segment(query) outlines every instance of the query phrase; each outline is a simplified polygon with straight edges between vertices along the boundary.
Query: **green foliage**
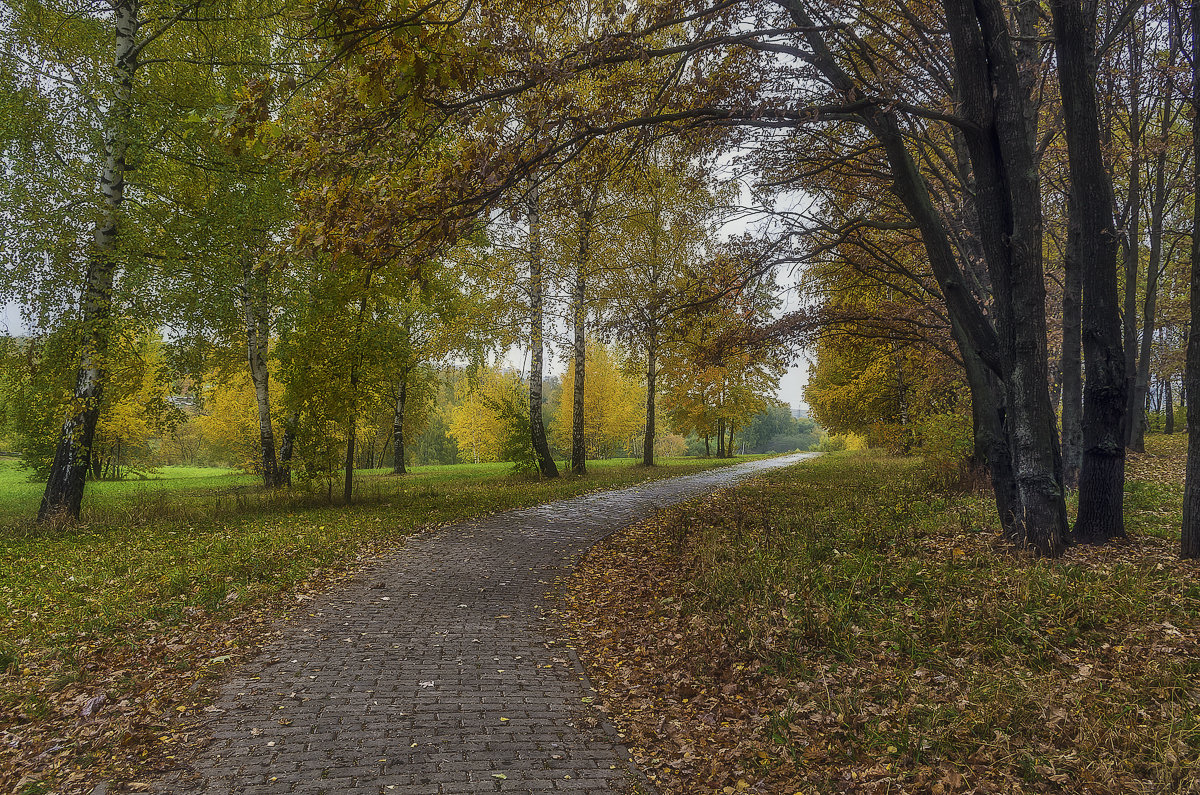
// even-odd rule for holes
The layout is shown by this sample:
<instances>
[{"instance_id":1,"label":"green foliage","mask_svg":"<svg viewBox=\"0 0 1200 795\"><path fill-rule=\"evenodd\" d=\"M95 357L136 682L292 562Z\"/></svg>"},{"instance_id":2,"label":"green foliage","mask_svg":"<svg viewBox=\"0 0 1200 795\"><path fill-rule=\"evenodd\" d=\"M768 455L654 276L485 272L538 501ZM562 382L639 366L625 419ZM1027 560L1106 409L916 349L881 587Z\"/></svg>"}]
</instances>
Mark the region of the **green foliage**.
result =
<instances>
[{"instance_id":1,"label":"green foliage","mask_svg":"<svg viewBox=\"0 0 1200 795\"><path fill-rule=\"evenodd\" d=\"M741 437L751 452L760 453L772 452L779 453L795 450L808 451L821 440L821 433L814 420L807 417L795 418L787 405L773 405L753 417Z\"/></svg>"},{"instance_id":2,"label":"green foliage","mask_svg":"<svg viewBox=\"0 0 1200 795\"><path fill-rule=\"evenodd\" d=\"M531 424L527 397L520 389L506 389L493 392L483 397L484 405L492 411L499 423L498 454L500 460L513 463L513 472L522 473L533 473L538 471L538 460L531 441Z\"/></svg>"}]
</instances>

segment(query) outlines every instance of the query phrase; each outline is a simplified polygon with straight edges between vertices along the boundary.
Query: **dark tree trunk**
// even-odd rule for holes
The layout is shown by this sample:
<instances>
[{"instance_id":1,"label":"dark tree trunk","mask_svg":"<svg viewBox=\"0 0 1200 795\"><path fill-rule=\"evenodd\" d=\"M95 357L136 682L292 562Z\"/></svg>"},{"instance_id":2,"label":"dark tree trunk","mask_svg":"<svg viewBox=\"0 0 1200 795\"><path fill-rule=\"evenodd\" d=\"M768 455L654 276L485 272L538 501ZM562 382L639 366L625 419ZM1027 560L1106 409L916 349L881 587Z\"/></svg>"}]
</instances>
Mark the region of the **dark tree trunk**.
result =
<instances>
[{"instance_id":1,"label":"dark tree trunk","mask_svg":"<svg viewBox=\"0 0 1200 795\"><path fill-rule=\"evenodd\" d=\"M293 412L286 421L280 445L279 464L280 486L291 486L292 461L295 437L299 423L299 412Z\"/></svg>"},{"instance_id":2,"label":"dark tree trunk","mask_svg":"<svg viewBox=\"0 0 1200 795\"><path fill-rule=\"evenodd\" d=\"M531 441L541 474L546 477L558 477L559 471L548 446L542 412L544 342L543 337L544 312L543 307L543 264L541 246L541 222L538 189L535 185L528 195L527 213L529 228L531 333L530 338L531 356L529 394Z\"/></svg>"},{"instance_id":3,"label":"dark tree trunk","mask_svg":"<svg viewBox=\"0 0 1200 795\"><path fill-rule=\"evenodd\" d=\"M1019 511L1019 496L1012 468L1011 456L1004 422L1005 416L1004 391L1002 382L968 346L960 344L967 381L971 396L975 458L987 467L993 489L998 514L1003 527L1010 527ZM952 331L957 338L961 332L952 326Z\"/></svg>"},{"instance_id":4,"label":"dark tree trunk","mask_svg":"<svg viewBox=\"0 0 1200 795\"><path fill-rule=\"evenodd\" d=\"M1061 550L1066 528L1065 504L1057 481L1061 467L1054 419L1045 377L1026 377L1015 391L1006 380L1013 367L1001 359L1012 355L1011 344L1002 349L1000 340L970 288L941 217L930 196L929 189L905 143L905 139L894 113L885 107L872 107L861 115L863 123L883 146L893 176L892 190L903 203L918 229L934 276L945 301L956 341L965 361L974 359L988 368L994 383L986 387L984 378L971 379L972 398L985 421L977 424L985 436L979 448L987 451L998 513L1010 537L1025 538L1027 532L1041 541L1040 548L1050 555ZM835 89L849 98L863 95L859 85L837 63L803 4L795 0L777 0L790 13L812 50L813 62ZM1045 320L1041 301L1029 305L1035 320L1040 316L1042 325L1033 327L1034 349L1024 351L1022 375L1037 359L1039 329L1042 362L1031 367L1045 371ZM1029 430L1029 411L1006 410L1007 398L996 393L998 388L1026 399L1026 392L1034 392L1035 431ZM1037 455L1020 457L1008 440L1013 436L1010 423L1014 415L1022 417L1021 434L1024 448L1034 447ZM1018 474L1037 499L1029 512L1021 503L1017 481ZM1036 167L1026 166L1033 179L1033 193L1018 198L1028 211L1041 211L1029 198L1037 196ZM1035 279L1030 285L1033 291L1043 290L1039 260ZM992 86L984 85L985 96L991 97ZM1007 273L1001 281L1011 290ZM979 56L986 65L986 55Z\"/></svg>"},{"instance_id":5,"label":"dark tree trunk","mask_svg":"<svg viewBox=\"0 0 1200 795\"><path fill-rule=\"evenodd\" d=\"M38 521L61 517L78 518L107 374L104 363L109 341L112 293L117 265L116 254L120 208L124 199L134 78L137 68L137 39L140 5L139 0L115 0L113 4L115 35L115 58L113 70L114 95L105 132L105 159L100 179L100 216L94 227L81 304L84 335L69 417L64 421L38 513Z\"/></svg>"},{"instance_id":6,"label":"dark tree trunk","mask_svg":"<svg viewBox=\"0 0 1200 795\"><path fill-rule=\"evenodd\" d=\"M348 423L347 434L346 452L344 466L344 483L343 498L344 504L348 505L352 503L353 491L353 480L355 468L354 458L355 454L357 429L355 417L352 415Z\"/></svg>"},{"instance_id":7,"label":"dark tree trunk","mask_svg":"<svg viewBox=\"0 0 1200 795\"><path fill-rule=\"evenodd\" d=\"M657 355L657 332L651 332L648 339L647 350L647 363L646 382L647 386L646 409L646 424L643 445L643 464L648 467L654 466L654 448L656 433L656 401Z\"/></svg>"},{"instance_id":8,"label":"dark tree trunk","mask_svg":"<svg viewBox=\"0 0 1200 795\"><path fill-rule=\"evenodd\" d=\"M358 387L360 378L361 354L356 354L351 365L349 381L350 393L350 403L348 417L344 486L343 495L345 505L352 504L357 427ZM358 318L354 339L356 343L361 340L367 305L367 292L370 287L371 278L369 272L364 283L363 294L359 301Z\"/></svg>"},{"instance_id":9,"label":"dark tree trunk","mask_svg":"<svg viewBox=\"0 0 1200 795\"><path fill-rule=\"evenodd\" d=\"M717 439L717 457L722 458L726 457L725 446L725 422L724 418L718 418Z\"/></svg>"},{"instance_id":10,"label":"dark tree trunk","mask_svg":"<svg viewBox=\"0 0 1200 795\"><path fill-rule=\"evenodd\" d=\"M383 444L379 452L378 458L372 461L372 468L382 468L386 459L387 450L391 445L391 437L385 435Z\"/></svg>"},{"instance_id":11,"label":"dark tree trunk","mask_svg":"<svg viewBox=\"0 0 1200 795\"><path fill-rule=\"evenodd\" d=\"M1082 286L1081 265L1078 260L1080 243L1077 213L1068 208L1068 237L1063 264L1064 280L1062 315L1062 363L1063 377L1062 400L1062 433L1064 486L1071 491L1078 488L1083 439L1082 432Z\"/></svg>"},{"instance_id":12,"label":"dark tree trunk","mask_svg":"<svg viewBox=\"0 0 1200 795\"><path fill-rule=\"evenodd\" d=\"M394 406L392 442L394 449L393 474L406 474L405 457L404 422L407 393L407 382L408 370L402 370L397 397Z\"/></svg>"},{"instance_id":13,"label":"dark tree trunk","mask_svg":"<svg viewBox=\"0 0 1200 795\"><path fill-rule=\"evenodd\" d=\"M1188 337L1184 383L1189 406L1186 422L1188 434L1188 443L1181 539L1181 557L1188 559L1200 558L1200 411L1191 410L1192 397L1200 391L1200 334L1195 330L1200 329L1200 201L1193 206L1190 276L1190 314L1191 332ZM1200 118L1200 2L1193 0L1189 10L1189 19L1191 34L1191 102L1194 120ZM1192 139L1193 195L1200 195L1200 124L1192 123Z\"/></svg>"},{"instance_id":14,"label":"dark tree trunk","mask_svg":"<svg viewBox=\"0 0 1200 795\"><path fill-rule=\"evenodd\" d=\"M711 451L710 436L709 434L705 434L704 438L705 448L705 457L711 457L712 453Z\"/></svg>"},{"instance_id":15,"label":"dark tree trunk","mask_svg":"<svg viewBox=\"0 0 1200 795\"><path fill-rule=\"evenodd\" d=\"M1083 427L1084 442L1079 485L1079 508L1073 538L1084 543L1101 543L1125 535L1122 516L1124 478L1127 387L1116 274L1118 240L1113 217L1112 183L1104 165L1096 93L1096 17L1086 12L1079 0L1051 0L1072 194L1071 208L1079 215L1079 256L1083 281L1083 340L1085 360Z\"/></svg>"},{"instance_id":16,"label":"dark tree trunk","mask_svg":"<svg viewBox=\"0 0 1200 795\"><path fill-rule=\"evenodd\" d=\"M1055 414L1049 397L1039 174L1029 99L1025 94L1003 8L996 0L946 0L947 20L954 49L957 82L966 115L976 126L964 135L973 166L981 241L992 285L1006 395L1005 423L1021 509L1007 530L1011 539L1052 557L1062 553L1066 542L1066 516L1062 485L1062 465Z\"/></svg>"}]
</instances>

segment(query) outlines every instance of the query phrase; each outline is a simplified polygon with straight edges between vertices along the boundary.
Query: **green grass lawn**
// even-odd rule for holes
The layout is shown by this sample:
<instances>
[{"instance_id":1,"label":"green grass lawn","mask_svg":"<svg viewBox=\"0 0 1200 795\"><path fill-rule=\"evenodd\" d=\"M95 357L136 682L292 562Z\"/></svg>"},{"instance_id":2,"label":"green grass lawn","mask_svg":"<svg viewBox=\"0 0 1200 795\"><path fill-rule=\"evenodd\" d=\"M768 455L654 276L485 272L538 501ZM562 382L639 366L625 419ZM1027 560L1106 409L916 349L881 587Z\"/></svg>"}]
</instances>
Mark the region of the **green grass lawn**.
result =
<instances>
[{"instance_id":1,"label":"green grass lawn","mask_svg":"<svg viewBox=\"0 0 1200 795\"><path fill-rule=\"evenodd\" d=\"M181 622L190 607L211 611L224 609L232 592L240 606L288 588L323 568L343 564L368 548L393 543L418 528L491 512L698 470L730 462L711 459L671 459L652 469L635 466L632 459L589 462L588 476L567 476L554 480L512 475L508 464L472 464L418 467L402 478L380 470L358 473L358 504L326 504L327 493L321 490L274 494L262 492L253 477L226 469L166 467L150 479L89 484L80 523L58 528L43 528L31 522L43 489L10 461L0 462L0 664L18 657L35 660L52 647L100 634L114 640L136 631L143 621Z\"/></svg>"},{"instance_id":2,"label":"green grass lawn","mask_svg":"<svg viewBox=\"0 0 1200 795\"><path fill-rule=\"evenodd\" d=\"M417 467L401 478L382 470L357 472L356 503L340 505L340 489L305 489L265 493L251 476L227 469L166 467L146 479L89 484L80 522L51 528L32 522L43 490L10 460L0 460L0 726L19 727L21 743L0 746L0 791L17 791L16 782L29 777L21 792L72 791L101 777L128 781L158 767L169 767L178 724L201 709L213 676L254 649L265 626L304 597L285 594L324 586L367 556L393 548L414 530L474 516L749 460L669 459L648 470L632 459L589 462L589 474L551 480L512 474L508 463ZM101 725L79 726L78 711L83 699L106 692L113 714Z\"/></svg>"}]
</instances>

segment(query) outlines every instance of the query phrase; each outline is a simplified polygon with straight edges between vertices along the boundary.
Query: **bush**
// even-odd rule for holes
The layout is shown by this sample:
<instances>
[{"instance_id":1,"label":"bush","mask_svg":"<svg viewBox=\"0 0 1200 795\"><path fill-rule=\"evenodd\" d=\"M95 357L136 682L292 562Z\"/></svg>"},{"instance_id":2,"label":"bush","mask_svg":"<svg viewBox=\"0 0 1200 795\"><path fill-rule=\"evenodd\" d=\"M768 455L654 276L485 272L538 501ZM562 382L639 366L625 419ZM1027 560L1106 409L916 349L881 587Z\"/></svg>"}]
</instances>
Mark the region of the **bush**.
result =
<instances>
[{"instance_id":1,"label":"bush","mask_svg":"<svg viewBox=\"0 0 1200 795\"><path fill-rule=\"evenodd\" d=\"M848 433L822 437L820 442L812 447L815 452L833 452L847 450L861 450L867 447L865 438L853 433Z\"/></svg>"},{"instance_id":2,"label":"bush","mask_svg":"<svg viewBox=\"0 0 1200 795\"><path fill-rule=\"evenodd\" d=\"M973 449L972 426L970 418L956 414L935 414L925 418L919 425L920 452L930 477L936 484L944 487L960 482L966 471Z\"/></svg>"},{"instance_id":3,"label":"bush","mask_svg":"<svg viewBox=\"0 0 1200 795\"><path fill-rule=\"evenodd\" d=\"M882 449L893 455L908 455L911 451L914 439L911 427L902 424L878 421L872 424L868 432L867 442L869 447Z\"/></svg>"}]
</instances>

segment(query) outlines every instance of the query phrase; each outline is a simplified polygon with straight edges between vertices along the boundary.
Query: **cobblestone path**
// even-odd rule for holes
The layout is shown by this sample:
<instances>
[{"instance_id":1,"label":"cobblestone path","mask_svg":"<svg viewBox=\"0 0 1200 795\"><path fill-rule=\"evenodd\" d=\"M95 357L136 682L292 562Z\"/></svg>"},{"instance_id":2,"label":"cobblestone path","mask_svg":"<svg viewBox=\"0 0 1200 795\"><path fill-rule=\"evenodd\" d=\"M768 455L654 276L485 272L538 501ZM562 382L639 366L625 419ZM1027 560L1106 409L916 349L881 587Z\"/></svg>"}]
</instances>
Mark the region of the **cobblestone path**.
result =
<instances>
[{"instance_id":1,"label":"cobblestone path","mask_svg":"<svg viewBox=\"0 0 1200 795\"><path fill-rule=\"evenodd\" d=\"M280 636L222 689L211 726L212 742L194 763L195 780L162 785L159 790L262 794L363 792L384 795L496 792L622 793L636 791L639 778L625 750L586 703L592 695L569 650L555 641L543 613L545 593L592 543L658 509L710 491L746 475L794 463L802 454L743 464L503 513L418 535L341 586L309 603L311 616L281 624Z\"/></svg>"}]
</instances>

